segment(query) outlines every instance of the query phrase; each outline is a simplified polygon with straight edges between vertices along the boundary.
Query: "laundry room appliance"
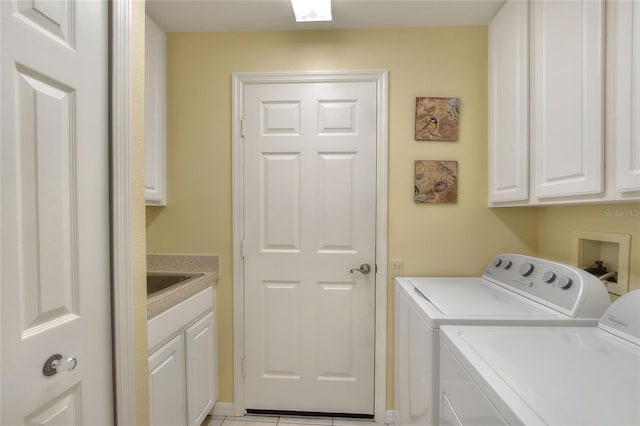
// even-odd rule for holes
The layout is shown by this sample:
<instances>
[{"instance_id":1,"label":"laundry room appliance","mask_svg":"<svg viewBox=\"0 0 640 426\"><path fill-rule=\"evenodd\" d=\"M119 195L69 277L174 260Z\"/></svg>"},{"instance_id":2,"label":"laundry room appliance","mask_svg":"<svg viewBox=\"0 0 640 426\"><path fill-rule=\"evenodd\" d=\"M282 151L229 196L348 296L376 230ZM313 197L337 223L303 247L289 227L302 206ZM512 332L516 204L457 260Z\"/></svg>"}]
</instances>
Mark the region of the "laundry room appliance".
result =
<instances>
[{"instance_id":1,"label":"laundry room appliance","mask_svg":"<svg viewBox=\"0 0 640 426\"><path fill-rule=\"evenodd\" d=\"M501 254L492 259L481 277L451 278L399 277L395 279L395 384L396 424L425 426L437 424L439 419L439 398L438 386L440 326L448 325L569 326L581 327L585 326L596 327L600 318L610 304L609 296L602 282L581 269L542 259L516 254Z\"/></svg>"},{"instance_id":2,"label":"laundry room appliance","mask_svg":"<svg viewBox=\"0 0 640 426\"><path fill-rule=\"evenodd\" d=\"M640 289L625 295L612 304L603 316L598 327L563 327L443 326L441 330L440 361L441 425L534 425L538 424L575 426L598 425L640 425Z\"/></svg>"}]
</instances>

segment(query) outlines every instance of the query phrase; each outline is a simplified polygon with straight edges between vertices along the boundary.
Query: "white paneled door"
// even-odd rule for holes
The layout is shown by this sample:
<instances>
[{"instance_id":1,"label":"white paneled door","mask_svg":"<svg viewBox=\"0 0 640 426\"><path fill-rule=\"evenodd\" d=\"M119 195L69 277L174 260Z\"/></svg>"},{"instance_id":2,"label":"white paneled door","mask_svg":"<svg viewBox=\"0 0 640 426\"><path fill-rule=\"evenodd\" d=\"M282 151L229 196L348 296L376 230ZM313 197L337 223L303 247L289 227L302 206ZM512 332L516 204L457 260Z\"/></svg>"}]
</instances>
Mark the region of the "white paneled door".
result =
<instances>
[{"instance_id":1,"label":"white paneled door","mask_svg":"<svg viewBox=\"0 0 640 426\"><path fill-rule=\"evenodd\" d=\"M106 1L5 0L0 2L0 73L2 98L0 106L1 282L1 398L0 425L113 425L110 313L108 125L108 5ZM44 365L49 357L57 354L62 357L56 370L54 364Z\"/></svg>"},{"instance_id":2,"label":"white paneled door","mask_svg":"<svg viewBox=\"0 0 640 426\"><path fill-rule=\"evenodd\" d=\"M287 410L317 412L374 414L374 351L376 200L376 82L318 82L308 83L249 84L244 87L244 225L245 359L246 408L251 409ZM371 272L350 271L369 264Z\"/></svg>"}]
</instances>

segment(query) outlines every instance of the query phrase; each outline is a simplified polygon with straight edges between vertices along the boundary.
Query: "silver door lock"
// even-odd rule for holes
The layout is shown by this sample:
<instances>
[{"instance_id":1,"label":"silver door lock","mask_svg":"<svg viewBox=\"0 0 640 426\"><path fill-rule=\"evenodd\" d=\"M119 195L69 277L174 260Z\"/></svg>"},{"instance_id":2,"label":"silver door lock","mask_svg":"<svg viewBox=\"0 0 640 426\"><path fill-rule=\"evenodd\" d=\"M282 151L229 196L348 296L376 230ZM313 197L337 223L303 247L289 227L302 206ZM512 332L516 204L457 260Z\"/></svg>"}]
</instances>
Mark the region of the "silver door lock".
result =
<instances>
[{"instance_id":1,"label":"silver door lock","mask_svg":"<svg viewBox=\"0 0 640 426\"><path fill-rule=\"evenodd\" d=\"M43 374L46 376L52 376L58 373L66 373L73 370L77 365L77 360L74 356L64 357L59 354L55 354L48 358L43 367Z\"/></svg>"},{"instance_id":2,"label":"silver door lock","mask_svg":"<svg viewBox=\"0 0 640 426\"><path fill-rule=\"evenodd\" d=\"M365 263L364 262L357 270L356 268L350 269L350 273L352 274L355 272L359 272L366 275L367 273L368 275L371 271L371 267L369 264Z\"/></svg>"}]
</instances>

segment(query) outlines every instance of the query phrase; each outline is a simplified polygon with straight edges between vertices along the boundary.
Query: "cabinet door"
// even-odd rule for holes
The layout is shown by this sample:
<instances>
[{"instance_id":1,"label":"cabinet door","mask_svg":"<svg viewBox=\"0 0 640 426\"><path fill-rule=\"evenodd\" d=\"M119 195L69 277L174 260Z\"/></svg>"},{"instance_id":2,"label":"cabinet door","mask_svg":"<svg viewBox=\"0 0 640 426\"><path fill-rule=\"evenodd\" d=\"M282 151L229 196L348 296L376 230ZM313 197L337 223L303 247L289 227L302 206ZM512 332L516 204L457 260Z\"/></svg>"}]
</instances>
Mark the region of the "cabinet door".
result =
<instances>
[{"instance_id":1,"label":"cabinet door","mask_svg":"<svg viewBox=\"0 0 640 426\"><path fill-rule=\"evenodd\" d=\"M173 426L186 425L186 418L185 369L183 340L181 336L177 336L156 351L149 358L149 385L150 421L153 426Z\"/></svg>"},{"instance_id":2,"label":"cabinet door","mask_svg":"<svg viewBox=\"0 0 640 426\"><path fill-rule=\"evenodd\" d=\"M532 26L532 86L531 90L532 108L531 134L534 151L535 196L543 198L548 197L601 193L603 189L604 110L603 99L603 75L604 17L602 1L565 1L548 0L531 2Z\"/></svg>"},{"instance_id":3,"label":"cabinet door","mask_svg":"<svg viewBox=\"0 0 640 426\"><path fill-rule=\"evenodd\" d=\"M515 0L506 2L489 26L489 203L498 202L527 200L529 188L529 130L528 126L529 102L529 8L528 1Z\"/></svg>"},{"instance_id":4,"label":"cabinet door","mask_svg":"<svg viewBox=\"0 0 640 426\"><path fill-rule=\"evenodd\" d=\"M616 149L616 190L623 192L640 190L640 40L640 0L631 1L617 1L610 4L615 15L615 26L610 29L615 40L614 45L614 64L615 68L614 77L614 112L612 116L615 135L613 139Z\"/></svg>"},{"instance_id":5,"label":"cabinet door","mask_svg":"<svg viewBox=\"0 0 640 426\"><path fill-rule=\"evenodd\" d=\"M147 205L166 205L166 155L165 138L166 70L166 33L153 21L147 16L145 26L145 197Z\"/></svg>"},{"instance_id":6,"label":"cabinet door","mask_svg":"<svg viewBox=\"0 0 640 426\"><path fill-rule=\"evenodd\" d=\"M213 313L210 313L186 330L185 334L186 346L187 392L188 422L189 426L200 425L212 408L216 399L215 376L215 362L214 329Z\"/></svg>"}]
</instances>

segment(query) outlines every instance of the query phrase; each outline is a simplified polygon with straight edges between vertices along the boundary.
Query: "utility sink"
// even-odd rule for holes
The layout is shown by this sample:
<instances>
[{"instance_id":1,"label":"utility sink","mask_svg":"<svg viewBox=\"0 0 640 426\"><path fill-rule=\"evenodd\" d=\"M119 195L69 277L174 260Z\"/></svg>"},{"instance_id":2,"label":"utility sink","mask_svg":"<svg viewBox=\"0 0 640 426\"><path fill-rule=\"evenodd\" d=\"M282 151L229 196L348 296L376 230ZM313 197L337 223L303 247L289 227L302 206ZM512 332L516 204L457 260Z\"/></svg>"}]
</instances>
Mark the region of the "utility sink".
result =
<instances>
[{"instance_id":1,"label":"utility sink","mask_svg":"<svg viewBox=\"0 0 640 426\"><path fill-rule=\"evenodd\" d=\"M203 276L203 273L180 273L158 272L156 273L150 271L147 275L147 296L151 295L178 284L191 279Z\"/></svg>"}]
</instances>

